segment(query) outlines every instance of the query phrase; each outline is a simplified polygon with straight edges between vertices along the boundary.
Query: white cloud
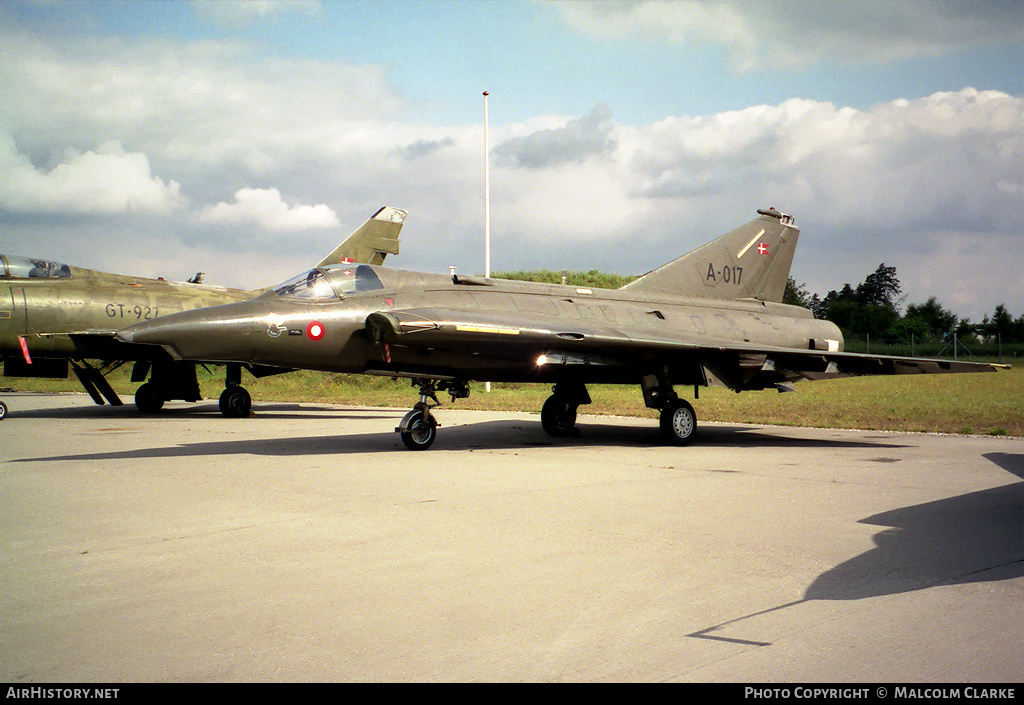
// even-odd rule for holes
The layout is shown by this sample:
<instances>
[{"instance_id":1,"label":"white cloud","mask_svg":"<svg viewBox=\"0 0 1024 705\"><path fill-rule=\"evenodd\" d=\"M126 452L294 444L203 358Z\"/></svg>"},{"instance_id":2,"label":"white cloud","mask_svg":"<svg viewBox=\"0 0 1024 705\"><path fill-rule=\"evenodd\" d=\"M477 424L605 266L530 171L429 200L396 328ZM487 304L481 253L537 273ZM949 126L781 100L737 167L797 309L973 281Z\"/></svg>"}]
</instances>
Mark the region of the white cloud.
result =
<instances>
[{"instance_id":1,"label":"white cloud","mask_svg":"<svg viewBox=\"0 0 1024 705\"><path fill-rule=\"evenodd\" d=\"M746 0L615 0L588 2L566 1L557 3L565 23L580 33L606 39L622 39L636 35L659 38L679 44L692 41L722 44L737 71L751 71L762 67L798 69L827 58L845 62L883 64L910 57L944 55L968 46L983 46L1024 39L1024 5L1014 0L997 0L981 3L966 3L955 0L852 0L830 3L783 0L772 2L750 2Z\"/></svg>"},{"instance_id":2,"label":"white cloud","mask_svg":"<svg viewBox=\"0 0 1024 705\"><path fill-rule=\"evenodd\" d=\"M629 138L617 137L631 149L633 189L640 198L700 199L732 193L788 196L793 206L820 213L832 225L856 220L874 228L924 229L952 220L972 223L972 228L1001 230L1017 223L1017 206L1007 185L1024 180L1024 99L997 92L966 89L956 93L941 93L912 101L894 101L863 112L814 101L798 100L696 118L667 118L645 130L634 130Z\"/></svg>"},{"instance_id":3,"label":"white cloud","mask_svg":"<svg viewBox=\"0 0 1024 705\"><path fill-rule=\"evenodd\" d=\"M389 85L386 66L295 58L266 58L252 45L236 41L180 43L162 39L137 42L108 37L55 42L20 33L0 30L0 102L11 108L3 117L4 126L30 151L49 149L53 143L94 144L114 139L172 167L176 174L196 173L206 169L231 167L251 177L284 168L299 152L303 160L366 121L388 121L405 110L405 100Z\"/></svg>"},{"instance_id":4,"label":"white cloud","mask_svg":"<svg viewBox=\"0 0 1024 705\"><path fill-rule=\"evenodd\" d=\"M336 227L340 224L335 212L325 204L288 206L284 201L279 190L275 188L265 189L243 188L235 192L235 202L230 204L223 202L203 208L198 216L199 222L219 224L248 224L257 225L267 230L281 232Z\"/></svg>"},{"instance_id":5,"label":"white cloud","mask_svg":"<svg viewBox=\"0 0 1024 705\"><path fill-rule=\"evenodd\" d=\"M24 155L19 152L13 139L7 133L0 133L0 212L25 215L38 214L83 214L88 215L138 213L166 214L186 204L177 181L165 182L152 174L147 155L139 153L127 153L117 141L102 144L94 151L81 152L71 149L65 151L59 163L49 169L38 168Z\"/></svg>"},{"instance_id":6,"label":"white cloud","mask_svg":"<svg viewBox=\"0 0 1024 705\"><path fill-rule=\"evenodd\" d=\"M294 11L310 14L320 11L321 3L317 0L192 0L192 5L198 17L211 22L226 29L242 29L264 19L278 17L287 12Z\"/></svg>"}]
</instances>

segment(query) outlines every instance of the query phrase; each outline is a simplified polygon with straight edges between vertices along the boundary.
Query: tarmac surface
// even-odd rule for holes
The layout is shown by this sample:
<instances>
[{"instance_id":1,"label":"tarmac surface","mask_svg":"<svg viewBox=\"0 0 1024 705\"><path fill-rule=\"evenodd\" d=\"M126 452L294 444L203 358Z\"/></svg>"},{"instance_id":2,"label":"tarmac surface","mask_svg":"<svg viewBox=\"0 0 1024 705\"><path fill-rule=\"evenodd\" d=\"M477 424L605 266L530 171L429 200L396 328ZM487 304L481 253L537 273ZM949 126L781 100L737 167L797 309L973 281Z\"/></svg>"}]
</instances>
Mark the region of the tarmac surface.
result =
<instances>
[{"instance_id":1,"label":"tarmac surface","mask_svg":"<svg viewBox=\"0 0 1024 705\"><path fill-rule=\"evenodd\" d=\"M705 424L690 448L661 446L655 420L581 416L579 438L555 440L543 434L537 414L439 410L439 440L427 452L406 451L394 429L405 410L258 402L250 419L223 419L214 403L173 404L160 416L140 417L133 407L97 407L84 395L5 394L10 413L0 424L0 579L0 680L8 682L326 681L1019 682L1024 671L1024 439Z\"/></svg>"}]
</instances>

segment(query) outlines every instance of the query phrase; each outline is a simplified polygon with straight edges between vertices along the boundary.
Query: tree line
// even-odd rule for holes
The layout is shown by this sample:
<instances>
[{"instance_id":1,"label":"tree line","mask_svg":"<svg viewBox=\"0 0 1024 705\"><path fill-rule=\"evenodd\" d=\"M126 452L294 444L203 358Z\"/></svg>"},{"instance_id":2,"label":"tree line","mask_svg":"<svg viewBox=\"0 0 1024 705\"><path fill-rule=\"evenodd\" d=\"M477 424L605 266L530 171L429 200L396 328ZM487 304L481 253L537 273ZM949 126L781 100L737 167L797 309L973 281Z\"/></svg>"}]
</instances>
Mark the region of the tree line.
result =
<instances>
[{"instance_id":1,"label":"tree line","mask_svg":"<svg viewBox=\"0 0 1024 705\"><path fill-rule=\"evenodd\" d=\"M969 349L983 347L985 354L994 354L993 345L1001 353L1020 354L1024 345L1024 313L1014 318L1004 304L1000 304L980 322L974 322L966 317L959 317L933 297L923 303L909 304L901 315L900 310L905 300L895 268L882 263L855 288L846 282L840 290L831 290L822 297L808 292L804 284L797 285L793 277L789 278L783 302L810 308L816 317L836 323L846 338L902 345L917 345L922 350L934 350L937 346L948 346L958 341Z\"/></svg>"}]
</instances>

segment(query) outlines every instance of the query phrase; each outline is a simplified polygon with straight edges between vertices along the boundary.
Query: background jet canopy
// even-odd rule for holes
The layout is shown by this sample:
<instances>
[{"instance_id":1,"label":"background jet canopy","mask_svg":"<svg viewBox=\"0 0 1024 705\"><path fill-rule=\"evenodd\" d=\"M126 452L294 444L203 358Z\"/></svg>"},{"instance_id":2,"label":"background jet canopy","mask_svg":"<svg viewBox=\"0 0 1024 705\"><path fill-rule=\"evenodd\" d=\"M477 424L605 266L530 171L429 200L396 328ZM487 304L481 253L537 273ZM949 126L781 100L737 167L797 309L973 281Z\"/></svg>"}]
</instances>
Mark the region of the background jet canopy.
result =
<instances>
[{"instance_id":1,"label":"background jet canopy","mask_svg":"<svg viewBox=\"0 0 1024 705\"><path fill-rule=\"evenodd\" d=\"M58 262L14 256L0 255L0 262L2 262L2 269L0 269L0 278L18 279L23 278L71 278L71 271L69 266Z\"/></svg>"}]
</instances>

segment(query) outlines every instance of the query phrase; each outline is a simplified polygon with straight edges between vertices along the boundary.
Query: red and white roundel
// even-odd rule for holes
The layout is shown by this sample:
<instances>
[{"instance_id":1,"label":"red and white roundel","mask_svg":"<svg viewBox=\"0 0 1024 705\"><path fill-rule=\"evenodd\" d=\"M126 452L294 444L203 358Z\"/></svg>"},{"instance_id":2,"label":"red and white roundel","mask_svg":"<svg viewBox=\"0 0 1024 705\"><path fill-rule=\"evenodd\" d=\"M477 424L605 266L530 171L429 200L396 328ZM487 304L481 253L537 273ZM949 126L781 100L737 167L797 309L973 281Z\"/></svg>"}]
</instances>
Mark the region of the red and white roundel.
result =
<instances>
[{"instance_id":1,"label":"red and white roundel","mask_svg":"<svg viewBox=\"0 0 1024 705\"><path fill-rule=\"evenodd\" d=\"M306 328L306 334L308 338L314 341L318 341L324 337L325 331L323 324L318 321L311 321Z\"/></svg>"}]
</instances>

